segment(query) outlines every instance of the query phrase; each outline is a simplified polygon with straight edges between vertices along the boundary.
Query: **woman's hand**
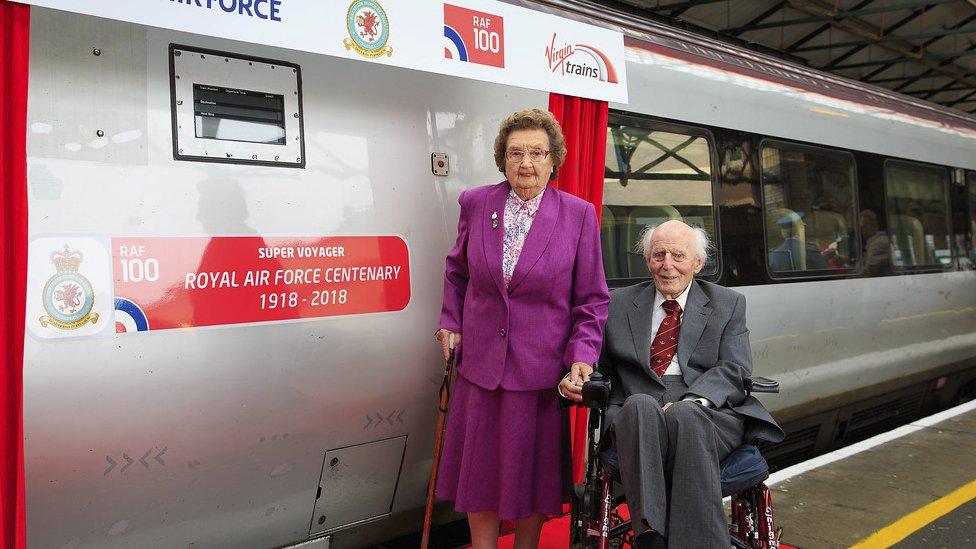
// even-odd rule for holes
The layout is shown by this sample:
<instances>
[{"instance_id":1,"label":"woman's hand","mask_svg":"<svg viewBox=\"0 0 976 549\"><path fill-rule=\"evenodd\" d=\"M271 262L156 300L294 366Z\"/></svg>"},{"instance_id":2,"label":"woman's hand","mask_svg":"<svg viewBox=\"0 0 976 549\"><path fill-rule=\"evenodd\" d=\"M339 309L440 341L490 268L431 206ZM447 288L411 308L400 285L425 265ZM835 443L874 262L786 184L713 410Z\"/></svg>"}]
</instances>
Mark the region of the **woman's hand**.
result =
<instances>
[{"instance_id":1,"label":"woman's hand","mask_svg":"<svg viewBox=\"0 0 976 549\"><path fill-rule=\"evenodd\" d=\"M559 389L562 395L575 402L582 402L582 386L589 378L593 371L592 365L581 362L576 362L572 364L569 374L562 379L559 385Z\"/></svg>"},{"instance_id":2,"label":"woman's hand","mask_svg":"<svg viewBox=\"0 0 976 549\"><path fill-rule=\"evenodd\" d=\"M435 334L435 339L440 342L442 349L442 353L445 361L450 361L453 351L460 345L461 339L461 334L444 329L439 329Z\"/></svg>"}]
</instances>

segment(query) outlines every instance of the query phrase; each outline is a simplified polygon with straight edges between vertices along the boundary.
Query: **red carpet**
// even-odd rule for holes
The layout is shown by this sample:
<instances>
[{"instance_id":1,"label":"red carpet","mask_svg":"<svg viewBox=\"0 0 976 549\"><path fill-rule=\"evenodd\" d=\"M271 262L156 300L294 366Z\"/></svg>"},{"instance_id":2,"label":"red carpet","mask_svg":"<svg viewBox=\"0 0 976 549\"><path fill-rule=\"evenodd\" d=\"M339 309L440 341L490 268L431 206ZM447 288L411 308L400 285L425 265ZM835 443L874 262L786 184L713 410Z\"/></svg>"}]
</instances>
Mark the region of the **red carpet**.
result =
<instances>
[{"instance_id":1,"label":"red carpet","mask_svg":"<svg viewBox=\"0 0 976 549\"><path fill-rule=\"evenodd\" d=\"M544 524L538 547L541 549L567 549L569 546L569 515L565 514L551 519ZM511 534L500 537L498 545L499 549L511 549L514 544L514 534ZM780 542L780 549L798 549L800 548ZM622 505L620 510L626 514L626 506Z\"/></svg>"},{"instance_id":2,"label":"red carpet","mask_svg":"<svg viewBox=\"0 0 976 549\"><path fill-rule=\"evenodd\" d=\"M544 525L539 542L538 549L567 549L569 546L569 513L549 519ZM499 537L498 549L511 549L514 544L514 534L510 534ZM625 520L629 519L629 515L626 504L622 504L616 509Z\"/></svg>"}]
</instances>

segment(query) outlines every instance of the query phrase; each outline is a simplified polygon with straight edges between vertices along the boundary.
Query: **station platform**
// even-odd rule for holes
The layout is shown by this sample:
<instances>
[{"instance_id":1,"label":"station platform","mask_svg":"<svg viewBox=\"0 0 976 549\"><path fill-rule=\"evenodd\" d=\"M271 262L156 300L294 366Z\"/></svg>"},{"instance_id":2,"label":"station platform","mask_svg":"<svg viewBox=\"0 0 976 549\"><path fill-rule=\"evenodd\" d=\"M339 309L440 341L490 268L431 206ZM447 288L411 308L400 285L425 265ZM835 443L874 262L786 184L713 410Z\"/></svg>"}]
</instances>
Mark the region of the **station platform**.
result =
<instances>
[{"instance_id":1,"label":"station platform","mask_svg":"<svg viewBox=\"0 0 976 549\"><path fill-rule=\"evenodd\" d=\"M774 473L768 481L772 492L777 524L784 529L783 541L803 548L826 547L976 547L976 402L969 402L856 444Z\"/></svg>"},{"instance_id":2,"label":"station platform","mask_svg":"<svg viewBox=\"0 0 976 549\"><path fill-rule=\"evenodd\" d=\"M776 472L766 481L772 491L776 524L784 529L783 543L803 549L843 547L953 548L976 547L976 400L914 422L858 443ZM568 547L569 516L555 518L546 523L539 547L543 549L564 549ZM499 539L499 547L505 549L513 547L513 536L505 536Z\"/></svg>"}]
</instances>

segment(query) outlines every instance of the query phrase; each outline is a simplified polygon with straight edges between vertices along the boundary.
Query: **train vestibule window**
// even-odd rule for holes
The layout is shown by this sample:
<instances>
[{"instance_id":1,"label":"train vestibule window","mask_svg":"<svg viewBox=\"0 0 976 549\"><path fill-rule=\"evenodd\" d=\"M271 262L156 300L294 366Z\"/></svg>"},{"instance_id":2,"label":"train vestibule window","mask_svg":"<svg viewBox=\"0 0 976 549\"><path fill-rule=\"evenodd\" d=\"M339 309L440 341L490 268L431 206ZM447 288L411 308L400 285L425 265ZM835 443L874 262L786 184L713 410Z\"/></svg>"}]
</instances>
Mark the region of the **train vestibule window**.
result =
<instances>
[{"instance_id":1,"label":"train vestibule window","mask_svg":"<svg viewBox=\"0 0 976 549\"><path fill-rule=\"evenodd\" d=\"M295 64L175 45L170 45L171 92L174 156L175 160L183 160L265 165L287 167L305 167L300 66Z\"/></svg>"},{"instance_id":2,"label":"train vestibule window","mask_svg":"<svg viewBox=\"0 0 976 549\"><path fill-rule=\"evenodd\" d=\"M848 273L858 265L860 254L858 243L859 219L856 202L854 158L844 152L780 142L764 142L761 148L762 170L762 188L768 269L774 277L819 275Z\"/></svg>"},{"instance_id":3,"label":"train vestibule window","mask_svg":"<svg viewBox=\"0 0 976 549\"><path fill-rule=\"evenodd\" d=\"M645 279L650 275L640 249L640 239L645 229L672 219L678 219L705 230L716 247L718 243L714 210L712 176L712 148L707 134L700 130L659 123L628 115L611 113L608 126L601 232L604 263L607 280L619 284L628 279ZM712 276L718 273L718 253L712 253L699 275Z\"/></svg>"},{"instance_id":4,"label":"train vestibule window","mask_svg":"<svg viewBox=\"0 0 976 549\"><path fill-rule=\"evenodd\" d=\"M941 168L898 161L890 161L885 164L885 185L888 232L891 242L891 256L894 266L899 268L944 266L951 263L951 244L947 195L947 171Z\"/></svg>"},{"instance_id":5,"label":"train vestibule window","mask_svg":"<svg viewBox=\"0 0 976 549\"><path fill-rule=\"evenodd\" d=\"M966 174L969 220L969 233L970 237L969 264L970 269L976 265L976 172L967 171Z\"/></svg>"}]
</instances>

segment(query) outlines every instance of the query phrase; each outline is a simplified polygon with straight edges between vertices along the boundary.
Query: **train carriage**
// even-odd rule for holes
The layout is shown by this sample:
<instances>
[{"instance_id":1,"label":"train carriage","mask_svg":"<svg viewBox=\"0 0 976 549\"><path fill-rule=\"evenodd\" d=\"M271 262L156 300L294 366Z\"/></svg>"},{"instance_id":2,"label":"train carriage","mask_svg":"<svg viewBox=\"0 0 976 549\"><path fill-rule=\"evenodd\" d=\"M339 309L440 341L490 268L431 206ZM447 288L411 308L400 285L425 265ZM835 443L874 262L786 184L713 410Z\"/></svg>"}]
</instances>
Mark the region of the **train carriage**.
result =
<instances>
[{"instance_id":1,"label":"train carriage","mask_svg":"<svg viewBox=\"0 0 976 549\"><path fill-rule=\"evenodd\" d=\"M57 9L32 1L27 127L30 262L24 372L24 420L28 540L37 547L194 547L363 546L420 530L442 363L431 339L440 306L444 256L454 239L461 191L502 179L492 160L492 142L500 119L516 109L547 106L549 90L391 65L383 60L389 46L345 36L362 60L300 50L286 37L277 45L128 21L109 10L96 16ZM701 276L746 294L756 374L778 379L783 391L765 400L789 434L785 442L763 450L772 465L791 463L973 396L976 373L976 118L637 19L587 2L454 2L469 10L523 9L622 34L624 100L610 101L601 228L607 282L617 288L649 276L635 245L643 227L676 217L707 229L716 246ZM288 18L289 1L248 3L251 12ZM470 54L447 34L445 56ZM386 0L389 27L404 4ZM165 8L202 9L212 3L169 3ZM586 58L598 76L608 70L590 53ZM362 0L341 7L353 14Z\"/></svg>"}]
</instances>

